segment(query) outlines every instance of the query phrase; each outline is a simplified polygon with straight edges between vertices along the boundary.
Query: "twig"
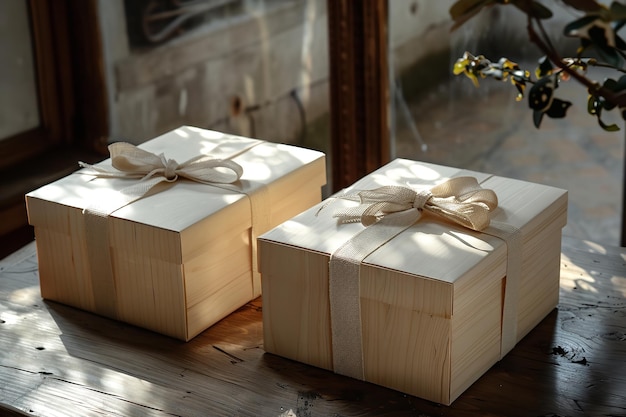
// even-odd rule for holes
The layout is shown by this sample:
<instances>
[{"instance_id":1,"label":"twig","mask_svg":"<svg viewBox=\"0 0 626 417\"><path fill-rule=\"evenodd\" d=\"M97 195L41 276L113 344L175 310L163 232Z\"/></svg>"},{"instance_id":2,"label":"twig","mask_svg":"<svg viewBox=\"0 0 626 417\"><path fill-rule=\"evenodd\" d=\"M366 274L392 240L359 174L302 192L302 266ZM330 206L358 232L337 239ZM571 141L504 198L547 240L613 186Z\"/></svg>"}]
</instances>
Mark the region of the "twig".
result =
<instances>
[{"instance_id":1,"label":"twig","mask_svg":"<svg viewBox=\"0 0 626 417\"><path fill-rule=\"evenodd\" d=\"M540 20L534 16L529 12L527 15L528 19L527 24L527 29L529 38L548 58L551 61L569 75L587 88L590 94L603 97L611 103L621 108L626 106L626 94L622 93L616 94L612 91L602 86L597 82L586 77L566 64L553 47L548 46L538 35L533 26L533 20L535 20L542 33L547 37L545 30Z\"/></svg>"}]
</instances>

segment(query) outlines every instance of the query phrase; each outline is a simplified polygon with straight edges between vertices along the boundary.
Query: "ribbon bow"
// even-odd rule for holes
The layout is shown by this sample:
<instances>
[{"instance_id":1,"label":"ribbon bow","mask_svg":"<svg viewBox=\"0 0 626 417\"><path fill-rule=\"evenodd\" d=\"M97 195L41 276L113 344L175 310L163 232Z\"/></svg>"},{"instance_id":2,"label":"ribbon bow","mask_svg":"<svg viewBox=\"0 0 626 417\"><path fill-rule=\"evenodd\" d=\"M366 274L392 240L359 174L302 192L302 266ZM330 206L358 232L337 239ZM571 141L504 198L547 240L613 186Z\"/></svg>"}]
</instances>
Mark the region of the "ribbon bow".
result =
<instances>
[{"instance_id":1,"label":"ribbon bow","mask_svg":"<svg viewBox=\"0 0 626 417\"><path fill-rule=\"evenodd\" d=\"M203 155L191 159L181 164L172 159L166 159L163 154L157 155L139 148L131 144L121 142L110 144L109 148L113 169L79 162L80 167L92 169L98 177L113 178L142 178L139 182L120 190L115 199L97 199L83 210L87 240L87 251L94 292L100 294L96 299L96 311L110 317L117 317L116 296L113 269L110 255L107 218L113 212L143 197L158 184L162 182L174 182L181 176L197 182L214 185L234 183L243 175L243 168L234 161L227 159L216 159ZM85 172L92 176L93 172ZM218 186L226 188L226 184Z\"/></svg>"},{"instance_id":2,"label":"ribbon bow","mask_svg":"<svg viewBox=\"0 0 626 417\"><path fill-rule=\"evenodd\" d=\"M339 218L342 223L359 222L366 226L372 225L388 214L405 211L410 209L425 210L433 213L473 230L480 231L489 226L490 220L489 212L495 209L498 204L497 195L491 190L482 188L474 177L455 177L430 189L416 191L410 188L401 186L384 186L376 189L361 191L355 194L344 196L342 198L361 201L358 207L350 207L337 210L333 216Z\"/></svg>"},{"instance_id":3,"label":"ribbon bow","mask_svg":"<svg viewBox=\"0 0 626 417\"><path fill-rule=\"evenodd\" d=\"M339 209L332 215L342 222L360 222L367 227L360 231L332 253L329 265L329 295L333 368L336 373L360 379L365 379L362 338L360 305L360 274L361 264L365 258L416 222L424 211L428 211L470 229L502 237L507 242L507 277L503 310L503 331L501 343L501 355L505 354L516 344L516 294L519 278L521 261L518 231L499 231L490 224L490 212L498 206L498 200L494 191L482 188L474 177L455 177L432 188L420 191L401 186L387 186L338 197L361 202L359 206Z\"/></svg>"},{"instance_id":4,"label":"ribbon bow","mask_svg":"<svg viewBox=\"0 0 626 417\"><path fill-rule=\"evenodd\" d=\"M102 167L79 162L79 166L96 171L98 176L120 178L139 178L143 181L156 176L160 177L161 181L173 182L182 177L201 183L232 183L241 178L244 169L234 161L227 159L215 159L205 155L199 155L179 165L174 159L166 159L163 153L158 155L139 148L131 144L121 142L109 145L109 149L112 165L116 170L112 170Z\"/></svg>"}]
</instances>

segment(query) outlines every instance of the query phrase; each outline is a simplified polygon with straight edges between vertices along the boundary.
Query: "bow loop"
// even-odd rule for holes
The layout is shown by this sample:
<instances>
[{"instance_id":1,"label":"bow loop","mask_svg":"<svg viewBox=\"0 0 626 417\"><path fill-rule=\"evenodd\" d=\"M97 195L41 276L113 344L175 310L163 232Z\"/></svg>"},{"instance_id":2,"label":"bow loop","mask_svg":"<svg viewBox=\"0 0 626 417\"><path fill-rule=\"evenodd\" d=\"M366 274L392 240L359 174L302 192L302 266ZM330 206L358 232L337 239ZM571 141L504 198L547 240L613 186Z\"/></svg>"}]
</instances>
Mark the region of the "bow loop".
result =
<instances>
[{"instance_id":1,"label":"bow loop","mask_svg":"<svg viewBox=\"0 0 626 417\"><path fill-rule=\"evenodd\" d=\"M109 145L112 166L115 170L83 163L79 163L81 167L90 168L99 176L117 178L141 178L142 181L152 177L159 176L166 181L172 182L182 177L201 183L210 184L226 184L235 182L240 179L243 174L243 168L234 161L227 159L217 159L202 155L198 156L180 164L175 159L168 159L162 154L157 155L128 143L120 142Z\"/></svg>"},{"instance_id":2,"label":"bow loop","mask_svg":"<svg viewBox=\"0 0 626 417\"><path fill-rule=\"evenodd\" d=\"M128 143L118 142L120 143L114 143L108 146L112 164L113 167L120 171L145 175L164 165L164 157L161 155L156 155Z\"/></svg>"},{"instance_id":3,"label":"bow loop","mask_svg":"<svg viewBox=\"0 0 626 417\"><path fill-rule=\"evenodd\" d=\"M333 216L339 218L342 223L359 222L366 226L372 225L387 215L412 209L423 210L431 212L463 226L478 231L485 229L490 224L490 212L497 208L497 195L491 190L482 188L474 177L455 177L428 190L416 191L410 188L401 186L385 186L370 190L361 191L355 194L343 196L341 198L359 201L360 206L343 208L336 211Z\"/></svg>"},{"instance_id":4,"label":"bow loop","mask_svg":"<svg viewBox=\"0 0 626 417\"><path fill-rule=\"evenodd\" d=\"M352 195L341 196L341 198L359 201L361 204L356 207L349 207L337 210L333 216L339 218L342 223L360 222L366 226L373 224L386 215L396 212L404 211L413 207L413 203L415 199L416 192L406 187L398 186L384 186L373 190L364 190Z\"/></svg>"},{"instance_id":5,"label":"bow loop","mask_svg":"<svg viewBox=\"0 0 626 417\"><path fill-rule=\"evenodd\" d=\"M434 187L430 190L436 198L447 199L452 199L458 202L483 204L490 210L494 210L498 205L497 195L491 190L482 188L475 177L463 176L465 177L456 177L449 180Z\"/></svg>"},{"instance_id":6,"label":"bow loop","mask_svg":"<svg viewBox=\"0 0 626 417\"><path fill-rule=\"evenodd\" d=\"M243 174L243 168L237 163L229 159L216 159L206 156L202 156L190 160L182 164L177 172L180 176L200 182L207 183L232 183L240 179Z\"/></svg>"}]
</instances>

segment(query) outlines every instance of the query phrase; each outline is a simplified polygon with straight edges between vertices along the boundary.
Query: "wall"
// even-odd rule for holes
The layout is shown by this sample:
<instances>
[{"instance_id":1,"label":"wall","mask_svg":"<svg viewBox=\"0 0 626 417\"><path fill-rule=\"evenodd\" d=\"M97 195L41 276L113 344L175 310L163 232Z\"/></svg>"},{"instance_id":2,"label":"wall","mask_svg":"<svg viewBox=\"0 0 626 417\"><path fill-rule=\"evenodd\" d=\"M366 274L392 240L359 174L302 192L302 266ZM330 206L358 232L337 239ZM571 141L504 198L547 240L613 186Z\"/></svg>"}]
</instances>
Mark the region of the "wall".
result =
<instances>
[{"instance_id":1,"label":"wall","mask_svg":"<svg viewBox=\"0 0 626 417\"><path fill-rule=\"evenodd\" d=\"M183 124L188 124L281 142L298 143L307 124L318 123L328 111L328 60L326 0L242 0L253 11L236 19L213 22L164 44L145 50L131 50L126 32L124 0L100 0L99 4L109 90L111 117L111 139L138 143ZM513 7L495 7L476 17L451 34L449 9L455 0L389 0L391 61L393 78L401 80L406 97L421 89L450 79L452 64L465 50L474 51L511 52L511 43L526 39L524 22L518 19L520 12ZM573 16L564 14L555 6L557 27ZM233 111L233 101L236 97L241 105L240 111Z\"/></svg>"},{"instance_id":2,"label":"wall","mask_svg":"<svg viewBox=\"0 0 626 417\"><path fill-rule=\"evenodd\" d=\"M315 119L327 111L328 91L327 27L325 1L321 0L267 2L267 8L263 13L252 14L221 24L217 22L144 52L130 50L122 23L124 10L122 0L100 2L110 92L112 140L122 139L137 143L184 124L189 124L277 141L292 142L305 122ZM240 112L233 111L232 104L235 97L242 103Z\"/></svg>"},{"instance_id":3,"label":"wall","mask_svg":"<svg viewBox=\"0 0 626 417\"><path fill-rule=\"evenodd\" d=\"M449 13L449 9L454 0L394 0L389 2L389 19L390 23L389 32L392 62L394 73L397 77L416 63L421 61L432 55L448 50L450 43L450 28L452 23Z\"/></svg>"},{"instance_id":4,"label":"wall","mask_svg":"<svg viewBox=\"0 0 626 417\"><path fill-rule=\"evenodd\" d=\"M0 117L0 140L10 137L24 131L37 127L39 123L39 115L36 90L36 84L33 57L31 46L32 40L29 32L28 9L26 2L19 0L5 0L0 3L0 60L1 64L0 69Z\"/></svg>"},{"instance_id":5,"label":"wall","mask_svg":"<svg viewBox=\"0 0 626 417\"><path fill-rule=\"evenodd\" d=\"M111 139L139 143L184 123L281 142L299 143L305 125L327 123L324 117L328 111L328 60L326 0L246 0L263 10L226 22L214 22L190 33L145 51L131 50L126 32L123 0L99 0L100 12L110 97L111 121ZM417 64L435 54L449 56L451 23L448 12L453 0L394 0L389 2L391 59L394 76L409 72ZM236 96L242 104L242 111L234 112L231 105Z\"/></svg>"}]
</instances>

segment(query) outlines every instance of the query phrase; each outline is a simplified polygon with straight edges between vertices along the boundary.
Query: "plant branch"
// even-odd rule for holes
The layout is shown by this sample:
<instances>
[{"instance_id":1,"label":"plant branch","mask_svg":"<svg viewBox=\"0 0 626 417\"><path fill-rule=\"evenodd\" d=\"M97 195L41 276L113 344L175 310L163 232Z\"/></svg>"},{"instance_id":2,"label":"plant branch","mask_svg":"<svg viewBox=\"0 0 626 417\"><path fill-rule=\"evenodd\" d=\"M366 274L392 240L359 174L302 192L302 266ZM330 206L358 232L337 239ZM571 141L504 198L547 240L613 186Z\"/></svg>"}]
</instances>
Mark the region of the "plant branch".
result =
<instances>
[{"instance_id":1,"label":"plant branch","mask_svg":"<svg viewBox=\"0 0 626 417\"><path fill-rule=\"evenodd\" d=\"M596 67L607 68L626 74L626 69L622 68L619 68L607 63L602 62L598 62L598 61L594 59L587 62L588 65Z\"/></svg>"},{"instance_id":2,"label":"plant branch","mask_svg":"<svg viewBox=\"0 0 626 417\"><path fill-rule=\"evenodd\" d=\"M544 44L548 44L545 46L552 51L556 52L556 49L552 43L550 37L547 33L540 19L537 19L537 23L544 40ZM532 22L530 18L531 16L532 15L528 14L529 19L528 23L531 27L531 30L535 31L532 28Z\"/></svg>"},{"instance_id":3,"label":"plant branch","mask_svg":"<svg viewBox=\"0 0 626 417\"><path fill-rule=\"evenodd\" d=\"M590 94L602 96L609 102L619 107L626 107L626 94L622 93L616 94L612 91L600 85L598 82L591 80L578 72L565 63L561 57L555 49L542 40L533 27L533 20L535 20L542 33L547 37L545 30L539 19L535 18L529 12L527 23L527 29L529 38L548 58L551 61L569 75L587 88Z\"/></svg>"}]
</instances>

